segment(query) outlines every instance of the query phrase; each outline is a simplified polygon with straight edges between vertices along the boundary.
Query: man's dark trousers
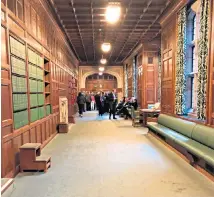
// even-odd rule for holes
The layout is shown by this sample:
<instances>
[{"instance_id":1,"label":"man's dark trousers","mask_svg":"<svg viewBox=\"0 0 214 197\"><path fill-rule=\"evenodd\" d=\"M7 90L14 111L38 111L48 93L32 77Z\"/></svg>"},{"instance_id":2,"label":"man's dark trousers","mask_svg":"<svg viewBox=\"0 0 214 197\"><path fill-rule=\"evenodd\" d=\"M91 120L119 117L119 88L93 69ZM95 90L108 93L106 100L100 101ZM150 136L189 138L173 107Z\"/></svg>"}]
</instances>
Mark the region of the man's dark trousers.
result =
<instances>
[{"instance_id":1,"label":"man's dark trousers","mask_svg":"<svg viewBox=\"0 0 214 197\"><path fill-rule=\"evenodd\" d=\"M112 101L114 102L109 102L109 110L110 108L109 114L109 118L111 118L111 114L112 114L114 119L117 118L115 116L116 106L116 102Z\"/></svg>"}]
</instances>

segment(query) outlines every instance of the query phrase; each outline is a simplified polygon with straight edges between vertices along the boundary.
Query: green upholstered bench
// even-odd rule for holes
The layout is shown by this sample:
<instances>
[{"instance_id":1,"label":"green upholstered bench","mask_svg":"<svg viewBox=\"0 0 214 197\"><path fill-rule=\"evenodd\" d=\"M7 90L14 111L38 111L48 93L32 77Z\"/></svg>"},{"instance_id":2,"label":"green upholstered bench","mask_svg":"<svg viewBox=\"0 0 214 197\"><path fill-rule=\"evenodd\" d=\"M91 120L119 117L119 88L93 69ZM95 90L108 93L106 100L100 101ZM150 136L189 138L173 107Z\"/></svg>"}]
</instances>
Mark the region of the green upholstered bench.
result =
<instances>
[{"instance_id":1,"label":"green upholstered bench","mask_svg":"<svg viewBox=\"0 0 214 197\"><path fill-rule=\"evenodd\" d=\"M214 167L214 128L209 127L202 125L201 125L178 118L162 114L158 117L158 123L150 122L148 124L149 131L150 130L156 133L157 133L166 139L170 139L170 140L184 148L192 155L198 158L203 160L208 164L213 167Z\"/></svg>"}]
</instances>

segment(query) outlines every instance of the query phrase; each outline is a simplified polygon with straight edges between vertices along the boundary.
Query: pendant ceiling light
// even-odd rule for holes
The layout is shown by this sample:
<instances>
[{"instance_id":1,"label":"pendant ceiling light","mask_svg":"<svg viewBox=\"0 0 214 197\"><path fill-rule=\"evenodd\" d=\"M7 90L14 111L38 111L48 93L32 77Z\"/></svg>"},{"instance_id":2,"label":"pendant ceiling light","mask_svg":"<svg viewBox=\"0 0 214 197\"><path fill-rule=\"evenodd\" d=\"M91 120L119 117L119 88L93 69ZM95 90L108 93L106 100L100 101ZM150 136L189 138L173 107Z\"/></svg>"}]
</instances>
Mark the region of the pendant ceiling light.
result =
<instances>
[{"instance_id":1,"label":"pendant ceiling light","mask_svg":"<svg viewBox=\"0 0 214 197\"><path fill-rule=\"evenodd\" d=\"M101 65L102 64L106 64L107 62L107 60L103 58L100 60Z\"/></svg>"},{"instance_id":2,"label":"pendant ceiling light","mask_svg":"<svg viewBox=\"0 0 214 197\"><path fill-rule=\"evenodd\" d=\"M99 71L103 72L105 69L104 67L99 67Z\"/></svg>"},{"instance_id":3,"label":"pendant ceiling light","mask_svg":"<svg viewBox=\"0 0 214 197\"><path fill-rule=\"evenodd\" d=\"M119 2L109 2L109 3L106 9L105 17L107 21L108 22L112 24L116 23L120 18L121 12L121 7Z\"/></svg>"},{"instance_id":4,"label":"pendant ceiling light","mask_svg":"<svg viewBox=\"0 0 214 197\"><path fill-rule=\"evenodd\" d=\"M104 74L101 72L99 72L100 77L102 75Z\"/></svg>"},{"instance_id":5,"label":"pendant ceiling light","mask_svg":"<svg viewBox=\"0 0 214 197\"><path fill-rule=\"evenodd\" d=\"M103 43L101 47L102 51L106 53L107 52L109 52L111 48L111 44L109 43Z\"/></svg>"}]
</instances>

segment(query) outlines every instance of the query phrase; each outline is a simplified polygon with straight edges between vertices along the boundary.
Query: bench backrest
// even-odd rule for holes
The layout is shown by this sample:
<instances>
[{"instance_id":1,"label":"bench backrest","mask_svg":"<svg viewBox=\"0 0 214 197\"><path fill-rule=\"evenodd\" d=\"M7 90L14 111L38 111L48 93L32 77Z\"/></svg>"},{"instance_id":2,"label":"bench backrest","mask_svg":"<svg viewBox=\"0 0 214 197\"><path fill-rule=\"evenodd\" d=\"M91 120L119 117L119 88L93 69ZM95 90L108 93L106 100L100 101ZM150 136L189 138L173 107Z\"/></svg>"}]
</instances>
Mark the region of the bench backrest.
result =
<instances>
[{"instance_id":1,"label":"bench backrest","mask_svg":"<svg viewBox=\"0 0 214 197\"><path fill-rule=\"evenodd\" d=\"M191 122L178 118L177 118L163 114L160 114L158 118L158 123L164 126L174 130L190 138L192 137L193 128L196 126L196 123Z\"/></svg>"},{"instance_id":2,"label":"bench backrest","mask_svg":"<svg viewBox=\"0 0 214 197\"><path fill-rule=\"evenodd\" d=\"M213 150L214 148L214 128L209 127L202 125L197 124L195 128L193 130L192 135L192 139L193 139L207 146L212 148Z\"/></svg>"}]
</instances>

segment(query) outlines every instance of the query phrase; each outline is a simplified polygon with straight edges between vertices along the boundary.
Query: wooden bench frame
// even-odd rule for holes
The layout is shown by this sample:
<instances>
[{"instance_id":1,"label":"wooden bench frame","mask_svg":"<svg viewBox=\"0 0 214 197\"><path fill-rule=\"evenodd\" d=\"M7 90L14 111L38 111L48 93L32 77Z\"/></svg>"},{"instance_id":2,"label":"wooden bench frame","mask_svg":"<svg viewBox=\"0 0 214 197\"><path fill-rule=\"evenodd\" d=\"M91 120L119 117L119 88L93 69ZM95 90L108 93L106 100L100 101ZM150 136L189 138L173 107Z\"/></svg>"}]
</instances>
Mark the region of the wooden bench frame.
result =
<instances>
[{"instance_id":1,"label":"wooden bench frame","mask_svg":"<svg viewBox=\"0 0 214 197\"><path fill-rule=\"evenodd\" d=\"M209 179L214 182L214 171L213 174L207 170L206 165L207 165L205 161L203 159L199 158L196 156L188 152L185 148L181 146L169 139L150 129L148 131L148 135L150 135L154 137L156 139L161 142L171 150L181 157L184 160L192 166Z\"/></svg>"}]
</instances>

